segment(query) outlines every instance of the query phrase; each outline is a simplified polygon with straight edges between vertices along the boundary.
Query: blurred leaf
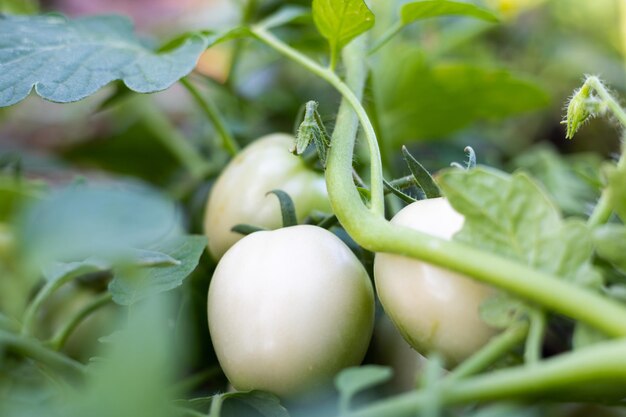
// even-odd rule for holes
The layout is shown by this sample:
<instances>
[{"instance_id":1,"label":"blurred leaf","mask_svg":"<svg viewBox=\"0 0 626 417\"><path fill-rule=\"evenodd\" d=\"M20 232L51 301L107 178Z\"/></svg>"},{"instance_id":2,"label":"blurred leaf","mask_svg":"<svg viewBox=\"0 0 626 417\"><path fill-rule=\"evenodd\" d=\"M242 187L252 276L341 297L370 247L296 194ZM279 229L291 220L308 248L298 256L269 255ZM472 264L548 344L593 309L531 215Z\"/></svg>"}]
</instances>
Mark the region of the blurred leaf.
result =
<instances>
[{"instance_id":1,"label":"blurred leaf","mask_svg":"<svg viewBox=\"0 0 626 417\"><path fill-rule=\"evenodd\" d=\"M442 0L426 0L422 1L417 1L406 4L401 8L401 19L403 24L408 24L418 20L436 17L447 16L462 16L475 18L491 22L499 22L498 18L493 12L479 7L474 4L454 1Z\"/></svg>"},{"instance_id":2,"label":"blurred leaf","mask_svg":"<svg viewBox=\"0 0 626 417\"><path fill-rule=\"evenodd\" d=\"M610 262L622 272L626 274L626 226L615 224L606 224L594 230L593 237L598 255Z\"/></svg>"},{"instance_id":3,"label":"blurred leaf","mask_svg":"<svg viewBox=\"0 0 626 417\"><path fill-rule=\"evenodd\" d=\"M39 8L37 0L0 0L0 13L9 14L30 14L37 13Z\"/></svg>"},{"instance_id":4,"label":"blurred leaf","mask_svg":"<svg viewBox=\"0 0 626 417\"><path fill-rule=\"evenodd\" d=\"M593 247L589 230L584 222L576 220L563 220L558 209L539 186L525 173L520 172L510 175L489 168L479 167L468 171L458 170L447 170L441 175L439 183L445 195L455 209L465 217L464 227L455 235L455 239L523 263L529 266L561 277L572 282L594 288L600 288L603 278L592 266L590 261L593 253ZM481 310L485 317L498 315L488 311L490 304L485 304ZM513 305L508 307L495 302L492 307L498 310L520 307Z\"/></svg>"},{"instance_id":5,"label":"blurred leaf","mask_svg":"<svg viewBox=\"0 0 626 417\"><path fill-rule=\"evenodd\" d=\"M480 306L480 315L483 320L491 326L498 328L505 329L521 318L525 309L525 305L520 301L505 293L500 292L486 299Z\"/></svg>"},{"instance_id":6,"label":"blurred leaf","mask_svg":"<svg viewBox=\"0 0 626 417\"><path fill-rule=\"evenodd\" d=\"M527 171L542 183L562 210L567 214L583 216L587 214L588 209L597 196L597 190L577 171L588 168L595 171L599 170L600 158L565 158L561 156L553 149L546 146L533 148L514 159L514 165Z\"/></svg>"},{"instance_id":7,"label":"blurred leaf","mask_svg":"<svg viewBox=\"0 0 626 417\"><path fill-rule=\"evenodd\" d=\"M58 15L29 16L0 16L0 107L13 105L25 98L33 88L44 99L59 102L78 101L92 94L111 81L122 80L133 91L146 93L164 90L193 70L200 55L207 47L207 39L201 36L192 36L177 49L163 54L156 54L134 36L131 21L119 16L86 17L70 20Z\"/></svg>"},{"instance_id":8,"label":"blurred leaf","mask_svg":"<svg viewBox=\"0 0 626 417\"><path fill-rule=\"evenodd\" d=\"M210 411L209 417L288 417L289 413L280 403L279 399L275 396L269 393L262 391L255 390L243 392L233 392L188 400L180 401L178 403L207 415ZM213 403L220 401L217 406Z\"/></svg>"},{"instance_id":9,"label":"blurred leaf","mask_svg":"<svg viewBox=\"0 0 626 417\"><path fill-rule=\"evenodd\" d=\"M340 372L335 378L335 385L340 393L340 407L342 412L348 411L348 407L352 398L356 394L362 391L388 381L393 377L393 371L391 368L377 365L364 365L364 366L348 368Z\"/></svg>"},{"instance_id":10,"label":"blurred leaf","mask_svg":"<svg viewBox=\"0 0 626 417\"><path fill-rule=\"evenodd\" d=\"M39 199L44 196L45 185L39 182L27 180L22 178L18 179L8 176L0 175L0 222L6 222L10 220L21 206Z\"/></svg>"},{"instance_id":11,"label":"blurred leaf","mask_svg":"<svg viewBox=\"0 0 626 417\"><path fill-rule=\"evenodd\" d=\"M332 57L336 56L340 50L352 40L359 35L373 27L375 18L374 15L363 0L313 0L312 4L313 16L314 21L321 35L329 41Z\"/></svg>"},{"instance_id":12,"label":"blurred leaf","mask_svg":"<svg viewBox=\"0 0 626 417\"><path fill-rule=\"evenodd\" d=\"M66 402L66 417L72 417L170 417L173 413L168 387L177 365L177 358L185 352L173 352L171 330L168 322L171 306L165 299L157 297L135 306L124 329L116 333L116 337L107 344L102 360L91 364L88 379L80 390Z\"/></svg>"},{"instance_id":13,"label":"blurred leaf","mask_svg":"<svg viewBox=\"0 0 626 417\"><path fill-rule=\"evenodd\" d=\"M163 263L139 269L133 268L130 272L122 271L116 273L109 286L109 290L113 295L113 299L116 303L124 305L131 305L145 298L180 286L196 267L207 243L205 236L181 236L173 239L158 243L150 247L150 251L158 255L157 259L173 259L176 263Z\"/></svg>"},{"instance_id":14,"label":"blurred leaf","mask_svg":"<svg viewBox=\"0 0 626 417\"><path fill-rule=\"evenodd\" d=\"M515 76L503 69L486 68L462 63L428 64L421 55L405 48L392 50L386 58L381 59L382 64L375 68L373 80L376 99L385 138L396 144L405 144L413 140L440 138L480 120L498 120L542 107L548 104L548 97L544 91L533 82Z\"/></svg>"},{"instance_id":15,"label":"blurred leaf","mask_svg":"<svg viewBox=\"0 0 626 417\"><path fill-rule=\"evenodd\" d=\"M104 271L110 269L110 265L107 262L93 258L90 258L84 261L65 263L56 262L48 266L43 269L43 275L47 282L62 281L68 281L86 274Z\"/></svg>"},{"instance_id":16,"label":"blurred leaf","mask_svg":"<svg viewBox=\"0 0 626 417\"><path fill-rule=\"evenodd\" d=\"M16 235L32 267L39 265L46 265L53 261L68 261L81 260L94 256L100 259L124 258L128 255L127 248L148 248L153 242L179 232L179 219L174 204L159 193L145 187L135 186L90 185L86 186L76 185L54 191L45 199L31 204L22 214L18 220Z\"/></svg>"},{"instance_id":17,"label":"blurred leaf","mask_svg":"<svg viewBox=\"0 0 626 417\"><path fill-rule=\"evenodd\" d=\"M585 324L586 323L578 322L577 321L572 338L572 346L574 350L583 348L592 345L596 344L605 340L609 339L605 334L592 327Z\"/></svg>"},{"instance_id":18,"label":"blurred leaf","mask_svg":"<svg viewBox=\"0 0 626 417\"><path fill-rule=\"evenodd\" d=\"M308 17L310 18L310 9L303 7L292 5L286 5L273 14L262 20L262 21L258 24L266 29L270 29L290 23Z\"/></svg>"}]
</instances>

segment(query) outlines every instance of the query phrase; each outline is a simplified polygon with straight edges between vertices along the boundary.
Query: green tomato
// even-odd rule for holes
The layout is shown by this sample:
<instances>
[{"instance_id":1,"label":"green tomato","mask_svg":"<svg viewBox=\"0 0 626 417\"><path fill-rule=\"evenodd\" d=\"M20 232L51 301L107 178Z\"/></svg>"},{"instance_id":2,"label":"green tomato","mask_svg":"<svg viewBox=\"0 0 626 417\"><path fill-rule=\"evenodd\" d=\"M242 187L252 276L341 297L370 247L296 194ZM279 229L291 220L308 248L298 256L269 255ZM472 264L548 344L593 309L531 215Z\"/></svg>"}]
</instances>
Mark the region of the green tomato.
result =
<instances>
[{"instance_id":1,"label":"green tomato","mask_svg":"<svg viewBox=\"0 0 626 417\"><path fill-rule=\"evenodd\" d=\"M365 269L345 244L331 232L315 226L301 225L270 231L256 232L247 236L234 245L221 259L211 281L208 296L208 318L211 337L219 362L232 385L239 390L261 389L285 397L294 397L317 391L325 387L342 368L359 364L363 359L372 334L374 318L374 296L372 286Z\"/></svg>"},{"instance_id":2,"label":"green tomato","mask_svg":"<svg viewBox=\"0 0 626 417\"><path fill-rule=\"evenodd\" d=\"M232 160L218 178L209 196L205 214L204 229L208 239L209 250L214 259L219 259L242 235L231 231L232 227L238 224L248 224L268 229L275 229L281 226L282 220L280 205L276 197L267 193L275 189L283 190L289 194L294 203L298 220L301 221L314 210L331 211L323 176L309 169L300 157L291 154L289 150L294 144L294 138L286 134L271 134L257 140L247 147Z\"/></svg>"},{"instance_id":3,"label":"green tomato","mask_svg":"<svg viewBox=\"0 0 626 417\"><path fill-rule=\"evenodd\" d=\"M374 269L376 287L381 304L407 342L419 352L426 355L432 352L439 352L450 365L460 362L478 350L494 335L495 331L482 320L479 314L480 304L494 292L492 288L463 275L417 260L397 255L378 253L375 258ZM447 200L440 198L435 198L412 203L400 211L392 220L394 224L408 227L449 241L462 227L464 218L451 207Z\"/></svg>"}]
</instances>

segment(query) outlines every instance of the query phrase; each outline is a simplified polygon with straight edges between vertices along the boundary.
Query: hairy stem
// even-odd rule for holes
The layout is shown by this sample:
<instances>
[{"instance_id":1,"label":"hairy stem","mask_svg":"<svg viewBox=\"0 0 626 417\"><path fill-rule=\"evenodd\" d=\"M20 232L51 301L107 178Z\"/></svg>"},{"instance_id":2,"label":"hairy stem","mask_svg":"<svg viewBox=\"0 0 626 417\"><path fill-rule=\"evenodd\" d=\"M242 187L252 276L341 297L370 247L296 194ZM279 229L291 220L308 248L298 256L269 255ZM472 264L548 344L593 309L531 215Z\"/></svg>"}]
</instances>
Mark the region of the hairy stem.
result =
<instances>
[{"instance_id":1,"label":"hairy stem","mask_svg":"<svg viewBox=\"0 0 626 417\"><path fill-rule=\"evenodd\" d=\"M382 179L382 165L376 135L371 122L365 110L360 101L351 89L332 71L321 66L311 59L292 48L261 27L252 27L251 32L256 38L292 60L298 63L333 86L341 95L354 111L364 131L370 152L371 166L371 208L374 215L380 218L384 218L384 191Z\"/></svg>"}]
</instances>

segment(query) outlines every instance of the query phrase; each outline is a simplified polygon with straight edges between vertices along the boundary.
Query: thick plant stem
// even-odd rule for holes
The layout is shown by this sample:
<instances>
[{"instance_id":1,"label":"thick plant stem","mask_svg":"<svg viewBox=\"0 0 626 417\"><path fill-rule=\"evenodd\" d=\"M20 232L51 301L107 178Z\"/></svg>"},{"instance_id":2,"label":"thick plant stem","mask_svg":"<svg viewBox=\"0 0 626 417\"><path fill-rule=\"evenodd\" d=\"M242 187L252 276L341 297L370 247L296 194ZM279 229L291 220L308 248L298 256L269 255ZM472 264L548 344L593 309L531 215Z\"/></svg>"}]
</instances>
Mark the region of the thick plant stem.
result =
<instances>
[{"instance_id":1,"label":"thick plant stem","mask_svg":"<svg viewBox=\"0 0 626 417\"><path fill-rule=\"evenodd\" d=\"M530 398L552 392L561 394L564 400L582 401L600 398L612 398L616 400L623 398L626 379L626 341L621 340L602 343L582 350L561 355L545 361L539 366L528 367L524 366L497 371L475 377L452 381L444 380L440 388L440 399L444 405L463 404L517 398ZM417 412L425 406L428 400L427 393L418 391L392 397L348 414L349 417L394 417L415 416ZM571 394L566 395L569 389Z\"/></svg>"},{"instance_id":2,"label":"thick plant stem","mask_svg":"<svg viewBox=\"0 0 626 417\"><path fill-rule=\"evenodd\" d=\"M371 167L371 209L374 215L382 219L384 216L384 191L382 179L382 164L375 131L371 122L360 100L348 86L332 71L319 65L311 59L290 47L263 28L259 27L252 27L251 32L256 38L304 67L329 83L341 94L343 98L355 112L362 127L367 140L370 153ZM345 140L342 136L341 141ZM363 55L360 59L364 59Z\"/></svg>"},{"instance_id":3,"label":"thick plant stem","mask_svg":"<svg viewBox=\"0 0 626 417\"><path fill-rule=\"evenodd\" d=\"M55 350L59 350L62 349L65 343L74 330L88 317L95 311L111 302L112 296L110 292L106 292L101 295L93 299L90 303L85 306L69 321L61 328L49 342L50 346Z\"/></svg>"},{"instance_id":4,"label":"thick plant stem","mask_svg":"<svg viewBox=\"0 0 626 417\"><path fill-rule=\"evenodd\" d=\"M186 78L182 78L180 82L189 92L203 112L213 125L215 130L221 138L221 142L223 149L227 151L231 156L235 156L239 150L239 146L229 131L223 118L214 102L201 94L199 90L195 87L191 81Z\"/></svg>"},{"instance_id":5,"label":"thick plant stem","mask_svg":"<svg viewBox=\"0 0 626 417\"><path fill-rule=\"evenodd\" d=\"M84 369L83 365L63 355L48 349L40 344L38 340L28 337L0 330L0 351L5 348L58 370L76 375L80 375L84 373Z\"/></svg>"},{"instance_id":6,"label":"thick plant stem","mask_svg":"<svg viewBox=\"0 0 626 417\"><path fill-rule=\"evenodd\" d=\"M458 272L503 289L545 308L584 322L610 335L618 337L626 336L626 309L619 303L553 276L508 259L453 241L446 241L405 227L394 225L371 213L363 203L352 181L352 162L357 120L343 100L340 108L328 158L326 176L328 192L333 210L343 227L354 240L367 250L404 255ZM351 74L356 74L361 78L365 78L364 49L358 50L359 43L353 43L344 50L344 62L348 71L348 82L352 87L355 83Z\"/></svg>"},{"instance_id":7,"label":"thick plant stem","mask_svg":"<svg viewBox=\"0 0 626 417\"><path fill-rule=\"evenodd\" d=\"M512 349L522 343L528 333L528 324L524 322L520 322L498 335L493 337L484 347L458 366L447 376L447 380L461 379L480 372L485 369Z\"/></svg>"}]
</instances>

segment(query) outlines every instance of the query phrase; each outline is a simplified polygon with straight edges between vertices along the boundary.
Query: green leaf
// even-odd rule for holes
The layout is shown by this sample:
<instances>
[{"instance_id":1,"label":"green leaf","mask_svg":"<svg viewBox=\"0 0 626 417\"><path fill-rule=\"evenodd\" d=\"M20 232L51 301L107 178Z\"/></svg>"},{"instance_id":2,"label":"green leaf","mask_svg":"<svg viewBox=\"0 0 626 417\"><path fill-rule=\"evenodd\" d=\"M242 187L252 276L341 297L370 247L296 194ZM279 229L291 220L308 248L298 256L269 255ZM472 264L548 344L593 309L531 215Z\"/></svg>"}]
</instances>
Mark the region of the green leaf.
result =
<instances>
[{"instance_id":1,"label":"green leaf","mask_svg":"<svg viewBox=\"0 0 626 417\"><path fill-rule=\"evenodd\" d=\"M385 132L385 139L399 145L418 140L435 139L443 137L481 120L499 120L546 106L550 102L547 94L536 83L514 75L504 69L491 68L462 63L441 63L433 65L426 62L419 51L408 49L404 46L400 49L392 49L380 59L382 63L375 68L373 76L373 88L381 123L381 131Z\"/></svg>"},{"instance_id":2,"label":"green leaf","mask_svg":"<svg viewBox=\"0 0 626 417\"><path fill-rule=\"evenodd\" d=\"M403 157L418 185L423 191L427 198L436 198L441 196L439 188L429 172L413 157L404 145L402 148Z\"/></svg>"},{"instance_id":3,"label":"green leaf","mask_svg":"<svg viewBox=\"0 0 626 417\"><path fill-rule=\"evenodd\" d=\"M604 259L610 262L622 272L626 274L626 226L615 224L606 224L594 230L593 237L598 255Z\"/></svg>"},{"instance_id":4,"label":"green leaf","mask_svg":"<svg viewBox=\"0 0 626 417\"><path fill-rule=\"evenodd\" d=\"M23 211L17 223L16 235L31 267L35 268L39 265L47 265L54 261L73 261L82 260L94 256L99 259L112 260L129 258L128 248L147 248L156 241L180 232L179 216L174 203L152 189L137 185L115 186L102 185L76 185L54 191L45 199L34 202Z\"/></svg>"},{"instance_id":5,"label":"green leaf","mask_svg":"<svg viewBox=\"0 0 626 417\"><path fill-rule=\"evenodd\" d=\"M289 413L280 403L279 399L275 396L263 391L254 390L250 391L233 392L206 397L195 398L190 400L177 401L177 403L199 412L205 415L210 412L209 416L214 417L250 416L273 417L289 417ZM217 406L214 404L218 402Z\"/></svg>"},{"instance_id":6,"label":"green leaf","mask_svg":"<svg viewBox=\"0 0 626 417\"><path fill-rule=\"evenodd\" d=\"M312 141L315 145L317 153L322 166L325 166L326 162L328 148L330 147L330 137L326 130L320 115L317 110L318 103L314 101L310 101L305 104L304 111L303 120L297 129L295 151L296 155L302 155L307 149Z\"/></svg>"},{"instance_id":7,"label":"green leaf","mask_svg":"<svg viewBox=\"0 0 626 417\"><path fill-rule=\"evenodd\" d=\"M504 329L510 327L512 324L520 319L525 309L525 306L522 302L507 294L502 292L499 292L487 299L479 306L481 318L488 324L496 328Z\"/></svg>"},{"instance_id":8,"label":"green leaf","mask_svg":"<svg viewBox=\"0 0 626 417\"><path fill-rule=\"evenodd\" d=\"M542 145L533 148L514 159L514 165L525 170L542 183L558 205L565 213L571 215L586 216L590 207L599 194L597 187L581 174L580 170L587 170L595 174L599 172L601 159L592 154L563 157L550 147Z\"/></svg>"},{"instance_id":9,"label":"green leaf","mask_svg":"<svg viewBox=\"0 0 626 417\"><path fill-rule=\"evenodd\" d=\"M281 8L276 12L261 21L258 25L266 29L269 29L285 25L308 17L310 18L309 8L292 5L288 5Z\"/></svg>"},{"instance_id":10,"label":"green leaf","mask_svg":"<svg viewBox=\"0 0 626 417\"><path fill-rule=\"evenodd\" d=\"M394 374L392 368L376 365L364 365L364 366L348 368L340 372L335 379L335 385L340 394L340 411L347 412L352 397L359 392L383 383L390 380Z\"/></svg>"},{"instance_id":11,"label":"green leaf","mask_svg":"<svg viewBox=\"0 0 626 417\"><path fill-rule=\"evenodd\" d=\"M109 286L109 290L112 294L114 302L124 305L131 305L143 299L175 288L181 285L196 267L206 246L206 236L181 236L157 244L150 247L150 252L159 253L160 260L167 259L173 259L175 263L168 262L138 269L134 268L129 271L124 270L116 273Z\"/></svg>"},{"instance_id":12,"label":"green leaf","mask_svg":"<svg viewBox=\"0 0 626 417\"><path fill-rule=\"evenodd\" d=\"M314 21L321 35L327 39L330 45L331 55L331 62L334 62L339 51L353 39L373 27L375 19L374 15L363 0L313 0L312 4L313 16Z\"/></svg>"},{"instance_id":13,"label":"green leaf","mask_svg":"<svg viewBox=\"0 0 626 417\"><path fill-rule=\"evenodd\" d=\"M602 285L602 277L591 265L593 246L589 229L584 222L577 220L563 220L558 209L536 182L522 171L511 175L492 169L479 167L469 171L447 170L440 176L439 183L443 192L455 209L465 217L464 227L455 235L455 239L517 261L577 284L597 289ZM522 307L517 301L502 299L485 303L480 312L494 324L495 318L504 311L518 310ZM503 324L507 322L510 312L502 316Z\"/></svg>"},{"instance_id":14,"label":"green leaf","mask_svg":"<svg viewBox=\"0 0 626 417\"><path fill-rule=\"evenodd\" d=\"M108 262L94 258L90 258L83 261L66 263L55 263L43 269L43 275L46 281L50 282L63 280L64 281L68 281L79 277L86 274L110 270L110 265Z\"/></svg>"},{"instance_id":15,"label":"green leaf","mask_svg":"<svg viewBox=\"0 0 626 417\"><path fill-rule=\"evenodd\" d=\"M383 182L385 189L386 190L387 190L391 193L399 198L403 201L408 204L410 204L418 200L410 196L399 189L395 187L390 183L384 179L383 178Z\"/></svg>"},{"instance_id":16,"label":"green leaf","mask_svg":"<svg viewBox=\"0 0 626 417\"><path fill-rule=\"evenodd\" d=\"M596 344L609 339L605 334L592 327L585 324L586 323L578 322L577 321L572 338L572 346L574 350L580 349L588 346Z\"/></svg>"},{"instance_id":17,"label":"green leaf","mask_svg":"<svg viewBox=\"0 0 626 417\"><path fill-rule=\"evenodd\" d=\"M423 1L418 1L406 4L401 9L401 20L404 25L408 24L418 20L436 17L449 16L461 16L474 18L484 20L490 22L499 22L498 17L492 12L470 3L444 0L425 0Z\"/></svg>"},{"instance_id":18,"label":"green leaf","mask_svg":"<svg viewBox=\"0 0 626 417\"><path fill-rule=\"evenodd\" d=\"M164 90L193 70L200 55L208 45L207 39L198 35L190 37L179 47L166 53L158 54L148 48L134 35L131 21L119 16L84 17L73 20L57 15L38 16L0 16L0 107L14 104L25 98L34 89L42 98L57 102L70 102L80 100L92 94L111 81L121 80L133 91L146 93Z\"/></svg>"}]
</instances>

